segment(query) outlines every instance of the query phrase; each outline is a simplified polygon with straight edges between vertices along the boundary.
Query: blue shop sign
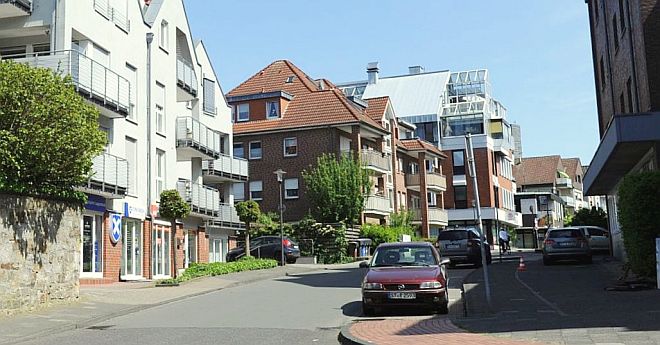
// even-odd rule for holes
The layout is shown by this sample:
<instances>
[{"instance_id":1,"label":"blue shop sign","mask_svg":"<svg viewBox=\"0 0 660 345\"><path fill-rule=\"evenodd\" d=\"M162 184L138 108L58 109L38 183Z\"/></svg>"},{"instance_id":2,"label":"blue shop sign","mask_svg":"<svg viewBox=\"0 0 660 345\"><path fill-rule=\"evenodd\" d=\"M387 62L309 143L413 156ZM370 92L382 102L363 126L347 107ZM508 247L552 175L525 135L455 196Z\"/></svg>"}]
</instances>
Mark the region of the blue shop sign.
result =
<instances>
[{"instance_id":1,"label":"blue shop sign","mask_svg":"<svg viewBox=\"0 0 660 345\"><path fill-rule=\"evenodd\" d=\"M88 200L86 204L85 205L85 209L93 211L101 212L105 212L106 210L106 199L103 197L96 195L88 195Z\"/></svg>"}]
</instances>

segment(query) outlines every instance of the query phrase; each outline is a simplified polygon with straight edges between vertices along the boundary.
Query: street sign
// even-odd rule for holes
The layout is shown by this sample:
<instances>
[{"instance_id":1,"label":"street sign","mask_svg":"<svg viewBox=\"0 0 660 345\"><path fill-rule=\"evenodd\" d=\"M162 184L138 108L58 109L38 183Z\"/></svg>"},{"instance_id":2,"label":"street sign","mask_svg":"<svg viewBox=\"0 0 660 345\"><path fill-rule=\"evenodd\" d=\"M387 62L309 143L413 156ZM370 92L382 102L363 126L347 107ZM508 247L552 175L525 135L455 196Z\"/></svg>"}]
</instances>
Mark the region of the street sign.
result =
<instances>
[{"instance_id":1,"label":"street sign","mask_svg":"<svg viewBox=\"0 0 660 345\"><path fill-rule=\"evenodd\" d=\"M113 244L116 244L121 238L122 232L121 228L122 222L122 218L121 214L111 214L111 224L110 239Z\"/></svg>"}]
</instances>

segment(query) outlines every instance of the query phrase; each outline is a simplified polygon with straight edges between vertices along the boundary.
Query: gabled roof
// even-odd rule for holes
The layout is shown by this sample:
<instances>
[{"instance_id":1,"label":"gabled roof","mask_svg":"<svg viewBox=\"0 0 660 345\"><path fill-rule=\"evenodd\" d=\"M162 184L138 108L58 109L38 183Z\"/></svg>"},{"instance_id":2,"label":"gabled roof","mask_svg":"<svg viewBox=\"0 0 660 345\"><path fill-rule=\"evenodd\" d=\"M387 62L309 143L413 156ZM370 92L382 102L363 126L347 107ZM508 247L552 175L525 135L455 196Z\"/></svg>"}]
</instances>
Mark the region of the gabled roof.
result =
<instances>
[{"instance_id":1,"label":"gabled roof","mask_svg":"<svg viewBox=\"0 0 660 345\"><path fill-rule=\"evenodd\" d=\"M367 116L376 121L380 123L383 119L386 112L389 101L389 97L385 96L384 97L380 97L368 99L364 99L368 105L366 111Z\"/></svg>"},{"instance_id":2,"label":"gabled roof","mask_svg":"<svg viewBox=\"0 0 660 345\"><path fill-rule=\"evenodd\" d=\"M553 156L532 157L522 158L520 163L513 166L513 173L517 184L522 186L527 185L532 185L555 184L557 173L559 171L563 171L563 167L561 157L558 155L551 155Z\"/></svg>"},{"instance_id":3,"label":"gabled roof","mask_svg":"<svg viewBox=\"0 0 660 345\"><path fill-rule=\"evenodd\" d=\"M233 96L282 91L295 95L299 95L319 90L318 84L292 63L286 60L276 60L228 92L226 96ZM289 83L285 82L288 78L293 76L293 80Z\"/></svg>"},{"instance_id":4,"label":"gabled roof","mask_svg":"<svg viewBox=\"0 0 660 345\"><path fill-rule=\"evenodd\" d=\"M411 139L402 139L398 141L397 145L407 151L425 151L433 154L442 158L448 158L442 151L432 144L426 141L422 140L418 138Z\"/></svg>"},{"instance_id":5,"label":"gabled roof","mask_svg":"<svg viewBox=\"0 0 660 345\"><path fill-rule=\"evenodd\" d=\"M576 181L576 177L578 170L578 166L581 170L582 168L581 163L579 158L565 158L567 159L562 159L562 164L566 170L566 172L574 182Z\"/></svg>"}]
</instances>

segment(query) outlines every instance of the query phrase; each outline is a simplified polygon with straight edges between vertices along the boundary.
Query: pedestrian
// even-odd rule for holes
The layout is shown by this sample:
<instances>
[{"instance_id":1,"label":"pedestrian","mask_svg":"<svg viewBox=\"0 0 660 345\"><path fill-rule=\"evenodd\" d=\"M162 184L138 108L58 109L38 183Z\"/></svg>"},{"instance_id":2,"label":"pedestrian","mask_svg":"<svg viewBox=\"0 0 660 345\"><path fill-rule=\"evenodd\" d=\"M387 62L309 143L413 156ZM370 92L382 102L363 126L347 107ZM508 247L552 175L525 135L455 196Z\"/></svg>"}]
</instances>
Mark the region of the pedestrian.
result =
<instances>
[{"instance_id":1,"label":"pedestrian","mask_svg":"<svg viewBox=\"0 0 660 345\"><path fill-rule=\"evenodd\" d=\"M503 253L505 253L510 250L509 240L509 236L508 232L504 229L503 228L499 231L500 249L501 247Z\"/></svg>"}]
</instances>

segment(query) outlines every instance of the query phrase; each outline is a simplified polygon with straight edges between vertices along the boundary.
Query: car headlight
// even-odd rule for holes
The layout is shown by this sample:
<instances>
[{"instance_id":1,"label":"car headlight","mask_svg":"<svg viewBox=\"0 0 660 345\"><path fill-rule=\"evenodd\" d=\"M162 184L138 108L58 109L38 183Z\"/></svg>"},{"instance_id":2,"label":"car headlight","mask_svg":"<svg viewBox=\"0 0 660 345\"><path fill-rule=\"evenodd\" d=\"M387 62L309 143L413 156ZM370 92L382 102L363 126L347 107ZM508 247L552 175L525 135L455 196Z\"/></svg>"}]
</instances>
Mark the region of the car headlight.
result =
<instances>
[{"instance_id":1,"label":"car headlight","mask_svg":"<svg viewBox=\"0 0 660 345\"><path fill-rule=\"evenodd\" d=\"M383 289L383 285L380 283L373 283L365 282L362 284L362 288L366 290L381 290Z\"/></svg>"},{"instance_id":2,"label":"car headlight","mask_svg":"<svg viewBox=\"0 0 660 345\"><path fill-rule=\"evenodd\" d=\"M439 281L429 281L427 282L423 282L421 283L419 288L422 289L436 289L444 287L442 285Z\"/></svg>"}]
</instances>

